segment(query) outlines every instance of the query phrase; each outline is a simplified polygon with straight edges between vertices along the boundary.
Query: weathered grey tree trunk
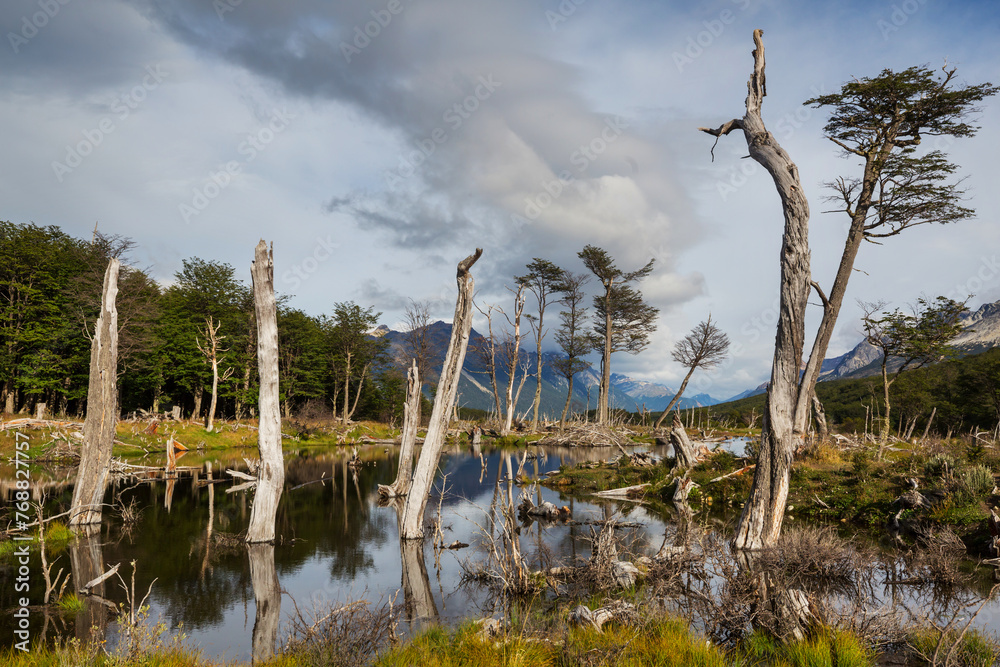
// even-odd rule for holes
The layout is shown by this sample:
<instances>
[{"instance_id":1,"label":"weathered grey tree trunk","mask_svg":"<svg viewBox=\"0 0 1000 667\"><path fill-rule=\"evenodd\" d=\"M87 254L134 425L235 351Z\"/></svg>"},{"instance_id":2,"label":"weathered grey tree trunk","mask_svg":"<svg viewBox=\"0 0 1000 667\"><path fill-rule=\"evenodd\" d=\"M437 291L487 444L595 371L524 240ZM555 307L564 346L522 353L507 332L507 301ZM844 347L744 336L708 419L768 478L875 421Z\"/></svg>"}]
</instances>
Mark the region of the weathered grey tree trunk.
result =
<instances>
[{"instance_id":1,"label":"weathered grey tree trunk","mask_svg":"<svg viewBox=\"0 0 1000 667\"><path fill-rule=\"evenodd\" d=\"M923 434L921 438L921 443L925 441L927 438L935 416L936 414L936 405L932 410L932 412L926 424Z\"/></svg>"},{"instance_id":2,"label":"weathered grey tree trunk","mask_svg":"<svg viewBox=\"0 0 1000 667\"><path fill-rule=\"evenodd\" d=\"M252 660L255 665L265 661L273 656L275 648L280 620L281 590L274 563L274 544L252 544L248 547L250 573L256 608L255 619L252 635Z\"/></svg>"},{"instance_id":3,"label":"weathered grey tree trunk","mask_svg":"<svg viewBox=\"0 0 1000 667\"><path fill-rule=\"evenodd\" d=\"M566 419L571 403L573 388L573 377L571 374L568 379L568 388L567 397L560 420L560 430L564 430Z\"/></svg>"},{"instance_id":4,"label":"weathered grey tree trunk","mask_svg":"<svg viewBox=\"0 0 1000 667\"><path fill-rule=\"evenodd\" d=\"M275 518L284 483L284 471L281 444L281 422L278 387L278 337L273 279L273 246L270 251L265 241L261 240L255 250L255 259L251 266L257 327L259 390L259 416L258 443L260 458L258 481L253 502L246 540L251 543L273 541L275 534Z\"/></svg>"},{"instance_id":5,"label":"weathered grey tree trunk","mask_svg":"<svg viewBox=\"0 0 1000 667\"><path fill-rule=\"evenodd\" d=\"M762 100L765 95L765 62L762 30L754 30L754 71L749 81L745 116L741 119L731 120L716 130L700 128L718 138L736 129L743 130L751 157L765 168L771 176L781 199L785 223L781 252L780 306L771 379L768 392L761 437L761 450L748 500L737 524L733 545L739 549L760 549L774 544L780 532L788 494L792 458L796 445L793 423L799 388L799 372L804 342L804 318L811 282L809 260L808 230L809 208L795 164L765 127L760 114Z\"/></svg>"},{"instance_id":6,"label":"weathered grey tree trunk","mask_svg":"<svg viewBox=\"0 0 1000 667\"><path fill-rule=\"evenodd\" d=\"M396 480L390 485L378 485L378 491L380 496L392 498L406 495L409 490L412 478L414 453L416 449L416 438L420 415L421 384L416 359L413 360L407 375L407 392L404 404L404 419L401 440L401 445Z\"/></svg>"},{"instance_id":7,"label":"weathered grey tree trunk","mask_svg":"<svg viewBox=\"0 0 1000 667\"><path fill-rule=\"evenodd\" d=\"M118 317L116 302L120 262L113 257L109 262L104 278L101 306L92 343L87 408L81 457L71 507L70 526L101 523L102 509L110 463L117 419L117 363Z\"/></svg>"},{"instance_id":8,"label":"weathered grey tree trunk","mask_svg":"<svg viewBox=\"0 0 1000 667\"><path fill-rule=\"evenodd\" d=\"M828 424L826 418L825 411L821 402L814 394L812 400L814 417L816 421L817 435L818 439L822 442L826 441L829 437ZM805 384L802 388L806 389Z\"/></svg>"},{"instance_id":9,"label":"weathered grey tree trunk","mask_svg":"<svg viewBox=\"0 0 1000 667\"><path fill-rule=\"evenodd\" d=\"M226 351L220 349L220 343L225 336L219 336L218 332L221 327L221 319L218 325L214 325L214 318L210 317L206 319L206 339L204 348L196 339L196 345L211 366L213 375L210 406L206 418L206 430L210 432L214 429L214 419L217 405L219 378L219 354ZM233 374L233 369L229 368L224 373L222 380L226 380Z\"/></svg>"},{"instance_id":10,"label":"weathered grey tree trunk","mask_svg":"<svg viewBox=\"0 0 1000 667\"><path fill-rule=\"evenodd\" d=\"M526 378L526 374L522 373L521 381L515 397L514 390L515 378L520 360L520 323L525 303L524 284L518 286L515 296L513 327L513 338L504 340L504 347L507 354L507 365L508 379L505 396L506 402L506 409L501 434L506 435L510 433L517 408L517 401Z\"/></svg>"},{"instance_id":11,"label":"weathered grey tree trunk","mask_svg":"<svg viewBox=\"0 0 1000 667\"><path fill-rule=\"evenodd\" d=\"M612 315L610 291L607 287L605 293L605 333L604 346L601 358L601 375L596 420L599 425L607 425L609 418L610 364L610 356L612 352L612 342L611 338L612 324ZM588 398L588 409L589 407L589 396Z\"/></svg>"},{"instance_id":12,"label":"weathered grey tree trunk","mask_svg":"<svg viewBox=\"0 0 1000 667\"><path fill-rule=\"evenodd\" d=\"M677 414L675 413L673 419L671 431L669 435L669 440L674 449L677 467L683 470L690 468L697 463L697 458L694 452L694 449L686 433L686 431Z\"/></svg>"},{"instance_id":13,"label":"weathered grey tree trunk","mask_svg":"<svg viewBox=\"0 0 1000 667\"><path fill-rule=\"evenodd\" d=\"M420 539L423 535L423 517L431 486L435 476L444 443L451 406L456 398L458 382L463 365L470 335L472 320L471 315L474 280L469 270L482 255L482 249L477 248L475 253L458 263L457 274L458 294L450 342L441 373L428 429L414 474L413 481L404 506L401 539Z\"/></svg>"}]
</instances>

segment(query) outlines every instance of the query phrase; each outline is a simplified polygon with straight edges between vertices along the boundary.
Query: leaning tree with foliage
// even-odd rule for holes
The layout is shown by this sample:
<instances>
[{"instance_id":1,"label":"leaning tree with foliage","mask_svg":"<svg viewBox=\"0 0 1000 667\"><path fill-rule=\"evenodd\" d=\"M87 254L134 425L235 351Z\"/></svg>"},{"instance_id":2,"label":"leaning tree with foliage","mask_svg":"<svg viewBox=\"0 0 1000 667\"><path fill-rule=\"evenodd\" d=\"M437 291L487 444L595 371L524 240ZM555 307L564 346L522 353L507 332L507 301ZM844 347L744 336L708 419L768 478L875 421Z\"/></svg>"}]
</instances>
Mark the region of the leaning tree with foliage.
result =
<instances>
[{"instance_id":1,"label":"leaning tree with foliage","mask_svg":"<svg viewBox=\"0 0 1000 667\"><path fill-rule=\"evenodd\" d=\"M537 431L538 427L541 396L543 359L542 352L542 342L545 336L544 321L545 311L551 300L564 289L563 282L565 271L546 259L534 258L532 262L526 265L529 273L515 278L518 283L524 285L535 298L538 316L527 316L535 337L536 347L536 384L533 405L532 431Z\"/></svg>"},{"instance_id":2,"label":"leaning tree with foliage","mask_svg":"<svg viewBox=\"0 0 1000 667\"><path fill-rule=\"evenodd\" d=\"M844 156L862 164L860 176L838 178L829 185L836 208L851 220L838 270L828 294L813 280L812 285L822 302L823 316L803 375L795 413L795 433L804 435L814 391L861 245L865 240L877 244L921 224L957 222L972 217L975 211L961 205L965 192L953 178L958 166L949 161L944 149L957 138L974 136L979 128L968 122L978 103L999 90L991 84L963 85L955 81L956 68L946 66L938 73L926 67L911 67L898 73L886 68L877 77L856 79L844 84L839 92L816 97L804 103L817 108L831 107L831 115L824 129L827 138L840 148ZM918 151L926 137L938 137L932 150Z\"/></svg>"},{"instance_id":3,"label":"leaning tree with foliage","mask_svg":"<svg viewBox=\"0 0 1000 667\"><path fill-rule=\"evenodd\" d=\"M694 329L676 344L671 356L676 361L688 369L687 373L675 395L664 410L655 424L655 428L660 428L664 420L681 398L694 371L699 368L710 369L722 362L727 356L730 342L727 335L712 322L710 314L708 319L699 323Z\"/></svg>"},{"instance_id":4,"label":"leaning tree with foliage","mask_svg":"<svg viewBox=\"0 0 1000 667\"><path fill-rule=\"evenodd\" d=\"M566 357L554 359L552 363L554 370L567 379L567 396L560 420L560 429L564 428L566 419L572 400L574 375L590 367L590 363L583 359L593 348L592 339L585 330L586 309L583 305L584 295L583 286L589 279L588 275L565 272L563 276L563 296L560 302L568 309L560 312L561 324L554 337Z\"/></svg>"},{"instance_id":5,"label":"leaning tree with foliage","mask_svg":"<svg viewBox=\"0 0 1000 667\"><path fill-rule=\"evenodd\" d=\"M605 250L588 244L578 255L586 266L601 282L605 292L594 297L595 311L593 333L594 349L601 349L601 365L602 371L598 400L597 423L607 425L609 416L610 376L610 358L615 351L626 351L631 354L639 354L648 344L650 335L656 328L655 320L659 311L645 302L641 293L629 284L646 277L652 272L654 259L635 271L625 272L617 267L613 259Z\"/></svg>"},{"instance_id":6,"label":"leaning tree with foliage","mask_svg":"<svg viewBox=\"0 0 1000 667\"><path fill-rule=\"evenodd\" d=\"M880 449L884 449L888 441L890 429L890 387L904 371L940 361L955 353L948 345L963 329L961 320L967 309L965 302L958 302L940 295L933 303L921 297L911 313L905 313L898 309L876 316L876 312L885 307L883 302L863 304L864 315L862 319L866 341L882 353L880 366L883 389L884 408L880 435Z\"/></svg>"}]
</instances>

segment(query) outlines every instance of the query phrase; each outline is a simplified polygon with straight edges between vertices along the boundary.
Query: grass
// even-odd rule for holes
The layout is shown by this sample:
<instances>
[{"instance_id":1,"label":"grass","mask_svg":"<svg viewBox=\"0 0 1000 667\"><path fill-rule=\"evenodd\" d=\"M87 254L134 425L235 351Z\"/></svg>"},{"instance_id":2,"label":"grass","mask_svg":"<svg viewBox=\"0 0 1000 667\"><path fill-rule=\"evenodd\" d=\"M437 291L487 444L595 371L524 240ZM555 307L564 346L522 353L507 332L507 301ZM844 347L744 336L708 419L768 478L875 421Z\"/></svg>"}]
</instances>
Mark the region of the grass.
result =
<instances>
[{"instance_id":1,"label":"grass","mask_svg":"<svg viewBox=\"0 0 1000 667\"><path fill-rule=\"evenodd\" d=\"M457 667L461 665L537 665L557 667L573 667L598 664L616 667L660 666L745 667L764 665L779 667L867 667L875 664L875 656L855 637L843 631L820 629L802 641L782 644L762 634L753 633L733 650L727 651L710 643L705 637L692 632L686 621L674 618L660 618L646 622L642 627L606 626L603 633L590 628L573 628L564 632L560 641L549 637L517 637L484 641L476 635L476 626L468 624L451 634L444 628L432 628L379 658L374 664L380 667L408 667L415 664L424 667Z\"/></svg>"},{"instance_id":2,"label":"grass","mask_svg":"<svg viewBox=\"0 0 1000 667\"><path fill-rule=\"evenodd\" d=\"M965 667L991 667L1000 656L1000 644L975 629L969 630L959 640L959 633L954 630L944 633L943 638L941 631L928 628L920 628L912 632L907 639L910 647L925 659L914 664L931 665L930 660L938 649L938 664L942 664L949 652L954 648L954 656L959 661L955 664Z\"/></svg>"},{"instance_id":3,"label":"grass","mask_svg":"<svg viewBox=\"0 0 1000 667\"><path fill-rule=\"evenodd\" d=\"M749 667L755 665L766 665L776 667L866 667L876 664L874 654L869 650L854 636L846 632L834 629L821 628L814 631L804 639L800 641L783 644L762 633L754 632L743 640L736 652L742 660L741 664Z\"/></svg>"},{"instance_id":4,"label":"grass","mask_svg":"<svg viewBox=\"0 0 1000 667\"><path fill-rule=\"evenodd\" d=\"M257 420L245 420L240 422L216 421L214 430L208 433L202 423L193 421L161 422L154 433L146 433L149 421L119 422L116 427L116 437L115 454L129 456L150 451L164 451L169 437L192 449L211 450L257 446L257 431L249 426L257 427ZM304 446L327 446L356 443L364 435L378 440L397 437L399 430L382 423L365 421L343 425L331 419L300 422L293 419L283 422L283 448L296 449ZM28 458L34 459L44 455L47 445L53 441L53 430L45 427L24 429L20 431L29 438ZM0 432L0 456L12 457L14 453L16 437L14 429Z\"/></svg>"},{"instance_id":5,"label":"grass","mask_svg":"<svg viewBox=\"0 0 1000 667\"><path fill-rule=\"evenodd\" d=\"M45 540L48 554L50 558L64 550L75 537L75 533L60 521L53 521L46 524L45 533ZM29 541L15 541L11 539L0 542L0 562L5 562L13 558L16 548L26 545L32 550L36 550L40 547L37 528Z\"/></svg>"},{"instance_id":6,"label":"grass","mask_svg":"<svg viewBox=\"0 0 1000 667\"><path fill-rule=\"evenodd\" d=\"M84 607L83 601L74 593L70 592L58 600L57 605L61 611L67 614L74 614L83 611Z\"/></svg>"}]
</instances>

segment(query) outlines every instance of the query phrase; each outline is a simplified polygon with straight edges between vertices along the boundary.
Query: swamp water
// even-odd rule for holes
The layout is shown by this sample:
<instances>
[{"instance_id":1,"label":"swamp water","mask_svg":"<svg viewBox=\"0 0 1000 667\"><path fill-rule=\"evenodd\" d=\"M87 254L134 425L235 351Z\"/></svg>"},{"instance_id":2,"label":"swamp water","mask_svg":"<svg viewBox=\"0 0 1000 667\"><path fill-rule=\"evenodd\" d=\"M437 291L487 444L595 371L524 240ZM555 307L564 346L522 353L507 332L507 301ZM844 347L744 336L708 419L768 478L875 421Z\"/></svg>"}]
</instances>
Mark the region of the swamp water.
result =
<instances>
[{"instance_id":1,"label":"swamp water","mask_svg":"<svg viewBox=\"0 0 1000 667\"><path fill-rule=\"evenodd\" d=\"M378 505L377 485L391 483L396 475L398 447L368 446L358 449L362 465L351 467L346 449L304 449L298 454L286 451L286 483L275 528L283 543L250 549L231 538L247 528L252 497L245 491L226 493L240 482L230 480L223 470L247 468L241 458L254 450L190 452L179 458L176 478L165 480L163 471L119 479L106 501L119 507L131 505L142 513L133 525L125 525L114 509L106 508L101 531L75 540L48 559L73 574L69 590L78 588L120 562L120 574L129 582L134 560L136 598L149 592L150 621L166 623L171 635L184 632L187 645L200 649L206 657L248 661L252 655L265 655L287 638L293 613L311 619L355 600L403 605L399 631L408 633L434 623L450 624L499 612L499 603L485 586L462 581L464 573L486 560L481 547L490 506L507 489L506 458L516 470L524 450L483 447L481 457L468 446L446 448L424 522L440 519L444 545L458 541L472 546L456 550L435 550L430 539L400 547L395 507ZM590 557L592 525L613 517L623 524L617 532L632 553L650 555L678 537L677 515L669 508L653 509L595 498L563 496L559 491L526 485L535 504L548 501L571 509L572 522L533 523L521 530L521 549L533 568L579 562ZM945 620L990 590L986 581L943 595L940 587L913 585L902 563L889 559L876 580L868 581L874 595L870 614L926 612ZM110 647L120 640L114 615L98 600L82 596L85 608L74 616L32 613L32 639L66 637L106 639ZM564 465L618 456L615 449L531 447L523 474L535 479ZM709 543L720 552L736 514L729 512L698 512L694 518L699 532L719 534ZM48 515L68 507L73 473L68 470L47 475ZM15 608L14 566L0 565L0 607ZM30 582L31 603L38 603L45 588L37 551L32 554ZM991 631L1000 627L1000 605L990 601L975 622ZM116 576L94 589L116 604L127 600ZM259 618L254 594L268 597L267 618ZM12 617L6 613L0 625L4 638L12 637ZM717 590L723 583L711 573L702 584ZM844 606L842 591L830 593L834 606ZM652 447L654 456L669 455L669 448ZM742 454L741 441L726 446ZM787 521L787 531L801 522Z\"/></svg>"}]
</instances>

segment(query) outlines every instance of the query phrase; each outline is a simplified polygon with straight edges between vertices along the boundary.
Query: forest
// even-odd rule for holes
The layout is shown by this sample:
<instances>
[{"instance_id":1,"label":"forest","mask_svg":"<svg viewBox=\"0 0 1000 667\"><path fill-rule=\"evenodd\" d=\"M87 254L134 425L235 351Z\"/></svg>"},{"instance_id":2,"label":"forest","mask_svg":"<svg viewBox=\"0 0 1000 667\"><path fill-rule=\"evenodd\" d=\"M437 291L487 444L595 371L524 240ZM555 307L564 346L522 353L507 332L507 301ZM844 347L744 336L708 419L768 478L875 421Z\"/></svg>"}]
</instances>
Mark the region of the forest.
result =
<instances>
[{"instance_id":1,"label":"forest","mask_svg":"<svg viewBox=\"0 0 1000 667\"><path fill-rule=\"evenodd\" d=\"M218 369L217 415L238 418L252 416L257 400L256 338L252 292L233 266L196 257L187 259L169 286L158 285L143 269L122 264L118 298L120 339L118 362L120 409L124 415L140 409L156 412L178 405L185 416L205 414L212 397L213 359ZM101 282L110 257L126 258L134 242L96 232L91 240L74 239L56 227L0 222L0 379L0 403L8 413L34 411L36 403L46 403L51 414L82 415L85 408L92 329L100 302ZM386 357L386 342L365 335L377 325L378 312L350 302L332 304L332 313L316 317L279 303L281 400L285 418L311 401L320 401L333 417L347 379L352 390L348 411L355 417L390 421L401 405L402 377Z\"/></svg>"}]
</instances>

